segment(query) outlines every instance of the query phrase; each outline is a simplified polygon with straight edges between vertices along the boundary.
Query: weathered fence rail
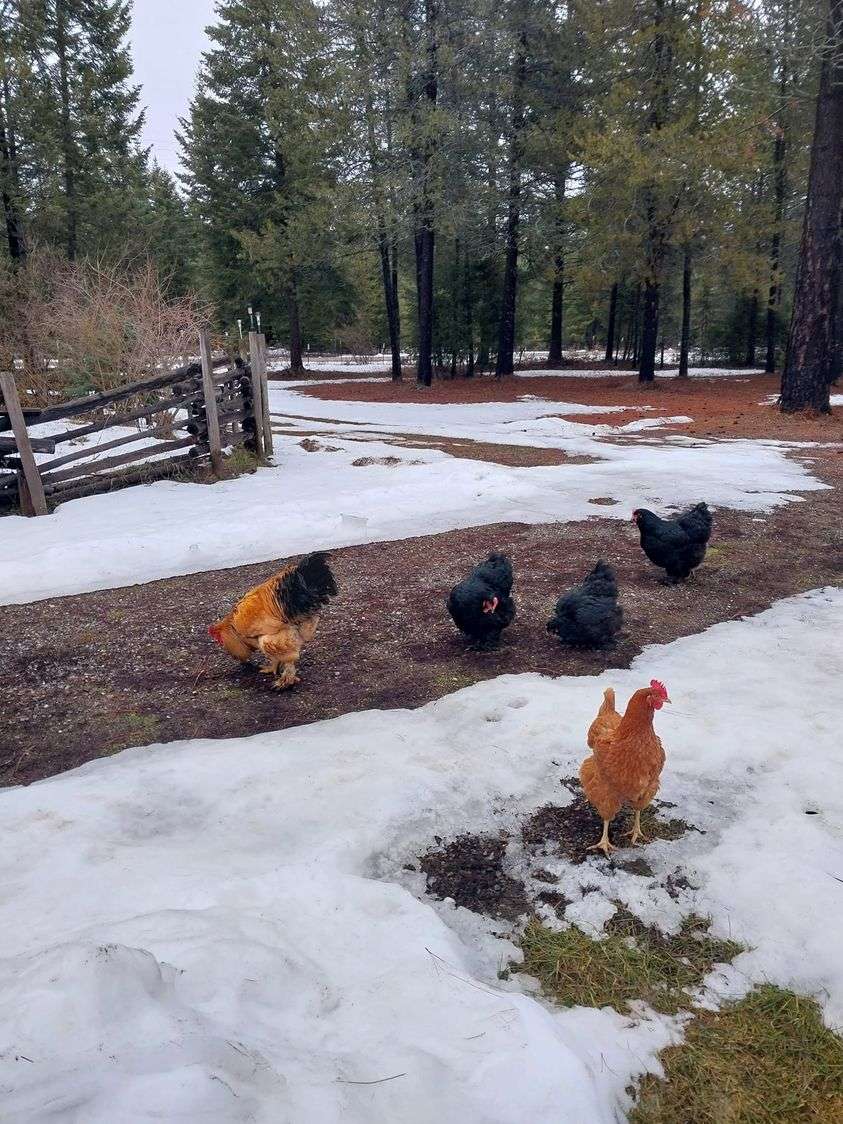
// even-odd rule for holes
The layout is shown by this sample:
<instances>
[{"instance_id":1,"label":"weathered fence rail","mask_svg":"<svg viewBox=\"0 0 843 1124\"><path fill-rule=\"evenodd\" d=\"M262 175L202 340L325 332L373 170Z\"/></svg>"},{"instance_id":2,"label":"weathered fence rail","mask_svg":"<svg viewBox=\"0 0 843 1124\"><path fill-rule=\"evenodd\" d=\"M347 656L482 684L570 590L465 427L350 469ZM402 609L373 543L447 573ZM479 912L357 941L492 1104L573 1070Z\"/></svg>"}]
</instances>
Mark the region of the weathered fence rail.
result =
<instances>
[{"instance_id":1,"label":"weathered fence rail","mask_svg":"<svg viewBox=\"0 0 843 1124\"><path fill-rule=\"evenodd\" d=\"M223 472L223 449L242 445L259 456L272 451L270 434L267 438L265 418L267 401L265 338L252 334L249 365L240 358L213 357L207 332L200 333L200 361L157 376L39 410L21 408L13 374L0 374L3 409L0 413L0 510L18 506L25 515L47 514L49 504L106 491L116 487L170 477L209 463L217 477ZM53 432L38 432L39 426L73 419L81 421ZM130 432L108 433L130 427Z\"/></svg>"}]
</instances>

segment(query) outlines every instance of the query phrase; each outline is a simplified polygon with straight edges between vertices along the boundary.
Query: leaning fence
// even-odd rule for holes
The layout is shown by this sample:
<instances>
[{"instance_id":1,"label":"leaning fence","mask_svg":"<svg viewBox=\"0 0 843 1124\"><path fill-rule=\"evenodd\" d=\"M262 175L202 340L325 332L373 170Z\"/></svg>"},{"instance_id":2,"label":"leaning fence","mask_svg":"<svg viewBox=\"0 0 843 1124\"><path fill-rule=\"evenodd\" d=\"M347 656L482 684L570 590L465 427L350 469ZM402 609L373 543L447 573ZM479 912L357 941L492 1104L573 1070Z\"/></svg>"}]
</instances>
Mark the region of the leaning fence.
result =
<instances>
[{"instance_id":1,"label":"leaning fence","mask_svg":"<svg viewBox=\"0 0 843 1124\"><path fill-rule=\"evenodd\" d=\"M4 412L0 412L0 510L18 507L24 515L43 515L60 502L129 485L181 475L208 465L217 477L223 473L223 450L243 446L260 457L272 452L266 372L266 344L264 336L250 332L249 363L239 356L213 356L207 331L200 333L200 361L105 392L85 396L41 409L23 409L12 373L0 374Z\"/></svg>"}]
</instances>

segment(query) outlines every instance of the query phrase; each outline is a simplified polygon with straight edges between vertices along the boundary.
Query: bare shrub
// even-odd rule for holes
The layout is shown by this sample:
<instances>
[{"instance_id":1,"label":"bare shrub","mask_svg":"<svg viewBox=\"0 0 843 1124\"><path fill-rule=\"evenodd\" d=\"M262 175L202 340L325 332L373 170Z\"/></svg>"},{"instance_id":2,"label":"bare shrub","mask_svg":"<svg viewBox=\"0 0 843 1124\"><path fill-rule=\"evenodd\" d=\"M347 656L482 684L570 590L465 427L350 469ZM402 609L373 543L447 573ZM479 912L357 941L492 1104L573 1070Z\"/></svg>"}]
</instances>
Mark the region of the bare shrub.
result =
<instances>
[{"instance_id":1,"label":"bare shrub","mask_svg":"<svg viewBox=\"0 0 843 1124\"><path fill-rule=\"evenodd\" d=\"M0 274L0 367L7 369L13 364L19 384L30 401L107 390L179 365L196 354L198 330L210 322L211 310L193 295L172 299L165 297L162 281L153 263L147 258L125 262L89 261L69 262L45 249L31 255L22 270Z\"/></svg>"}]
</instances>

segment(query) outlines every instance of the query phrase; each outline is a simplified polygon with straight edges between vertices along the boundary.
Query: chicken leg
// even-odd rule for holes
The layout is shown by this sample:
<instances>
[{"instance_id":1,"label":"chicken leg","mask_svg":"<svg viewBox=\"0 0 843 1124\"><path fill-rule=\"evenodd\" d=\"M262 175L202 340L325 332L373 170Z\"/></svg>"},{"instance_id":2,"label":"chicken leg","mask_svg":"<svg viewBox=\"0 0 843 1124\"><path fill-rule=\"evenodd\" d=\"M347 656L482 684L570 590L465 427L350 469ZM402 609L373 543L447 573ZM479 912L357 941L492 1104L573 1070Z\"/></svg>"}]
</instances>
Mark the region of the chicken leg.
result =
<instances>
[{"instance_id":1,"label":"chicken leg","mask_svg":"<svg viewBox=\"0 0 843 1124\"><path fill-rule=\"evenodd\" d=\"M611 851L618 849L610 843L608 835L610 820L603 819L603 833L600 840L595 844L586 849L589 850L601 849L607 858Z\"/></svg>"},{"instance_id":2,"label":"chicken leg","mask_svg":"<svg viewBox=\"0 0 843 1124\"><path fill-rule=\"evenodd\" d=\"M645 836L642 831L640 819L641 811L636 809L633 827L631 831L626 833L630 838L630 845L633 846L640 840L646 843L650 841L650 837Z\"/></svg>"}]
</instances>

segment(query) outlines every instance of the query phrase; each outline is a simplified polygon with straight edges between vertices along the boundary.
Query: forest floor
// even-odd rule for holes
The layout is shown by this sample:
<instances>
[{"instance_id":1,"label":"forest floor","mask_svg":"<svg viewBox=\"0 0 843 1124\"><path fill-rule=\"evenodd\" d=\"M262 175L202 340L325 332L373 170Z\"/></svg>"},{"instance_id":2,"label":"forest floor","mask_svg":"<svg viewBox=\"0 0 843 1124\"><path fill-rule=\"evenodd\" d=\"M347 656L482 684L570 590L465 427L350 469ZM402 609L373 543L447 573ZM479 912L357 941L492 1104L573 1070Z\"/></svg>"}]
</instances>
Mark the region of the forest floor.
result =
<instances>
[{"instance_id":1,"label":"forest floor","mask_svg":"<svg viewBox=\"0 0 843 1124\"><path fill-rule=\"evenodd\" d=\"M207 624L287 559L196 573L135 586L3 607L5 646L0 661L6 693L5 736L0 743L0 784L24 784L140 743L212 736L233 737L295 726L358 710L417 706L473 683L506 673L537 672L548 675L595 675L605 667L627 667L643 646L697 633L717 622L758 612L782 598L843 579L843 537L839 517L843 479L843 447L792 449L830 489L805 493L803 500L764 514L720 508L706 562L686 587L666 589L639 549L636 530L624 521L599 517L618 502L609 496L593 495L594 517L582 522L503 523L338 549L333 564L341 591L302 660L303 682L292 691L278 694L253 665L235 665L205 638ZM771 379L756 376L748 381L718 378L665 382L645 391L625 387L634 404L689 414L695 421L658 430L683 434L782 437L828 442L843 439L840 410L830 419L789 421L761 402L770 394ZM599 405L616 404L620 390L609 379L531 379L437 382L429 392L387 383L332 383L304 388L305 395L339 401L512 401L525 387L560 401ZM480 558L499 548L514 556L519 616L496 653L470 651L443 611L448 591ZM626 624L619 644L607 654L564 650L544 628L556 599L602 557L617 569ZM405 433L394 439L406 450L435 448L451 456L524 467L583 461L558 450ZM298 429L301 443L321 450L330 437L319 429L318 440ZM361 457L364 464L396 460Z\"/></svg>"},{"instance_id":2,"label":"forest floor","mask_svg":"<svg viewBox=\"0 0 843 1124\"><path fill-rule=\"evenodd\" d=\"M774 406L779 387L779 376L754 373L743 375L657 378L654 384L641 386L633 372L605 372L600 376L591 376L586 369L574 377L532 369L517 372L515 377L499 380L490 375L470 379L436 380L431 387L420 386L410 375L402 382L353 380L302 386L302 394L322 400L387 403L463 404L518 401L528 394L548 400L584 405L625 407L624 423L648 417L651 413L689 415L690 422L662 428L661 433L676 432L693 436L728 438L742 437L803 441L837 442L843 440L843 410L838 408L825 418L786 417ZM568 415L579 423L605 422L605 415Z\"/></svg>"}]
</instances>

